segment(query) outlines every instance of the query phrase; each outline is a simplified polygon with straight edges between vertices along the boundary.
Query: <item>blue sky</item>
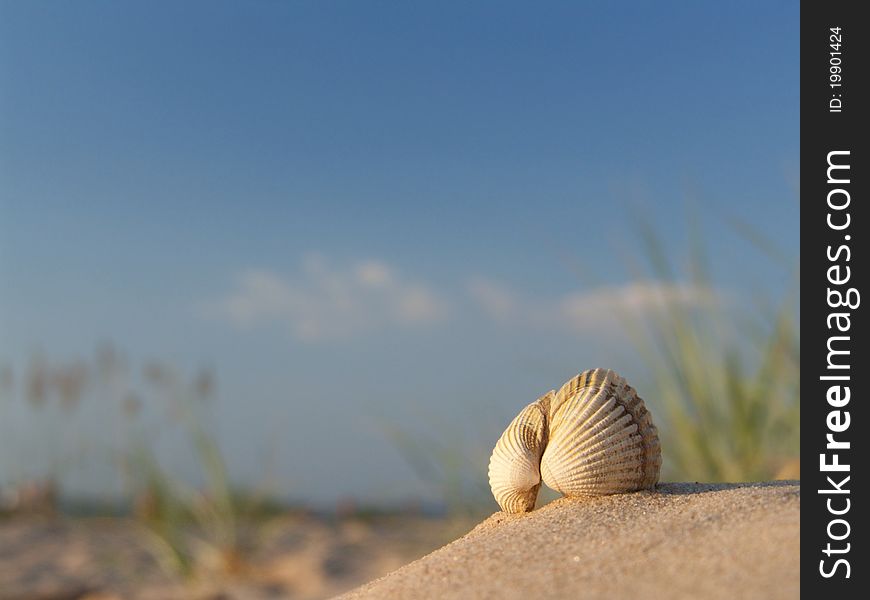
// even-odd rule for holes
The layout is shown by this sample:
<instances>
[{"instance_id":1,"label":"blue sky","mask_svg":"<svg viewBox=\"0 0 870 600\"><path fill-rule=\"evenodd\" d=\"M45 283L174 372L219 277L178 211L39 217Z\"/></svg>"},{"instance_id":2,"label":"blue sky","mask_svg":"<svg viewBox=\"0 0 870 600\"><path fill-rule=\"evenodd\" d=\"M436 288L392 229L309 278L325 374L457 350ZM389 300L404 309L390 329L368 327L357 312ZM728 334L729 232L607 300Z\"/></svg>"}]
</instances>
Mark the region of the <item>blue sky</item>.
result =
<instances>
[{"instance_id":1,"label":"blue sky","mask_svg":"<svg viewBox=\"0 0 870 600\"><path fill-rule=\"evenodd\" d=\"M687 288L659 289L634 275L625 263L640 257L632 217L638 210L649 215L677 261L686 238L687 203L701 216L719 291L740 300L764 285L782 293L786 274L726 227L728 217L751 221L789 254L798 252L799 89L798 3L518 3L184 2L5 2L0 3L0 361L19 367L36 352L61 361L90 354L99 342L110 339L136 362L156 357L187 369L213 365L221 382L216 417L235 474L248 482L259 477L260 440L276 436L279 479L287 492L310 499L402 497L420 487L380 429L385 421L423 430L433 422L459 424L485 448L517 409L584 367L612 365L630 374L639 362L606 310L619 302L640 308L660 291L686 302L704 302L705 294Z\"/></svg>"}]
</instances>

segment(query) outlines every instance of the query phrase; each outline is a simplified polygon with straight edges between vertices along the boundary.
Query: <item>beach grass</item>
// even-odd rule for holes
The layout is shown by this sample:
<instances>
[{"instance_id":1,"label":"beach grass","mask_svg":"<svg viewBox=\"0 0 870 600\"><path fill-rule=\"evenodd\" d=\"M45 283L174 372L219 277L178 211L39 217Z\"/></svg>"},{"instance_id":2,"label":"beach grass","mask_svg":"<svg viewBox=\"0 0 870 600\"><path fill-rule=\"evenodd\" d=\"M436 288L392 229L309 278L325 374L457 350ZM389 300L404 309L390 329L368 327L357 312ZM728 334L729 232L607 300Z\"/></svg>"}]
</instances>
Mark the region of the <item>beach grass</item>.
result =
<instances>
[{"instance_id":1,"label":"beach grass","mask_svg":"<svg viewBox=\"0 0 870 600\"><path fill-rule=\"evenodd\" d=\"M687 267L680 271L664 252L661 239L647 222L638 225L649 277L709 292L709 302L696 303L662 302L661 309L642 321L625 314L622 319L635 347L647 366L652 385L647 395L654 400L655 417L662 433L666 476L675 480L716 481L757 481L780 478L799 478L800 416L800 351L797 264L788 265L785 253L777 250L770 240L744 223L738 228L748 243L752 243L761 254L778 259L793 279L791 286L777 302L761 295L752 308L743 298L734 298L715 290L699 227L693 226Z\"/></svg>"}]
</instances>

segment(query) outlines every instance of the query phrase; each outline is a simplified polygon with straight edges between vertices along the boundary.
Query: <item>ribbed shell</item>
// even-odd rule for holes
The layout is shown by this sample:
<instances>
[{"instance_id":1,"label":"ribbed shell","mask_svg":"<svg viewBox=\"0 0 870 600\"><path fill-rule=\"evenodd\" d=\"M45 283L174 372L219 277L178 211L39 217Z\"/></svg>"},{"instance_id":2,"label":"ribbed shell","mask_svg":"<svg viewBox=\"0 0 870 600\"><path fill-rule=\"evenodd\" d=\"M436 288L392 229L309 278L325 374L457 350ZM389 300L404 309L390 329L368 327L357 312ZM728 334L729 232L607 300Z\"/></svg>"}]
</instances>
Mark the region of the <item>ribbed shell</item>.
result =
<instances>
[{"instance_id":1,"label":"ribbed shell","mask_svg":"<svg viewBox=\"0 0 870 600\"><path fill-rule=\"evenodd\" d=\"M596 369L582 373L565 384L556 394L551 404L549 416L549 442L542 457L540 470L544 483L565 495L597 495L618 493L648 488L657 483L661 461L661 453L657 430L648 411L634 389L621 377L612 370Z\"/></svg>"},{"instance_id":2,"label":"ribbed shell","mask_svg":"<svg viewBox=\"0 0 870 600\"><path fill-rule=\"evenodd\" d=\"M657 482L661 463L661 452L657 431L642 401L624 379L611 370L593 369L582 373L564 384L558 392L551 392L525 408L509 426L497 443L490 462L489 477L493 493L502 510L512 513L533 510L541 479L551 488L568 496L612 494L650 488Z\"/></svg>"},{"instance_id":3,"label":"ribbed shell","mask_svg":"<svg viewBox=\"0 0 870 600\"><path fill-rule=\"evenodd\" d=\"M510 424L497 442L490 460L489 471L489 481L494 496L503 511L511 513L524 512L533 510L541 481L539 466L547 441L546 430L547 412L542 400L549 400L554 392L550 393L524 408Z\"/></svg>"}]
</instances>

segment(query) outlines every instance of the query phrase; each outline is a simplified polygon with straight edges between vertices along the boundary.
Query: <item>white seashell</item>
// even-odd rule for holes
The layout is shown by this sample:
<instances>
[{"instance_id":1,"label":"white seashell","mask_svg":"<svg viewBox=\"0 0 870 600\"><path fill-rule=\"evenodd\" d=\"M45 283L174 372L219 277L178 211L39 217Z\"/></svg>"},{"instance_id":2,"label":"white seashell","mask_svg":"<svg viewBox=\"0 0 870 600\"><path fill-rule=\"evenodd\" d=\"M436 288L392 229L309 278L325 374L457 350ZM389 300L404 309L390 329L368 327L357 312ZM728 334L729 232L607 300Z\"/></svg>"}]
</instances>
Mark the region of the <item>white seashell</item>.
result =
<instances>
[{"instance_id":1,"label":"white seashell","mask_svg":"<svg viewBox=\"0 0 870 600\"><path fill-rule=\"evenodd\" d=\"M490 460L489 471L489 480L492 491L499 505L507 512L530 512L534 507L541 481L539 466L547 441L547 408L554 392L550 392L539 400L525 407L511 423L497 442Z\"/></svg>"},{"instance_id":2,"label":"white seashell","mask_svg":"<svg viewBox=\"0 0 870 600\"><path fill-rule=\"evenodd\" d=\"M525 512L533 509L541 482L567 496L615 494L649 488L657 483L661 461L661 452L657 431L643 402L625 380L612 370L594 369L582 373L564 384L558 392L550 392L525 408L510 424L497 443L490 460L489 477L493 494L503 511L511 513Z\"/></svg>"}]
</instances>

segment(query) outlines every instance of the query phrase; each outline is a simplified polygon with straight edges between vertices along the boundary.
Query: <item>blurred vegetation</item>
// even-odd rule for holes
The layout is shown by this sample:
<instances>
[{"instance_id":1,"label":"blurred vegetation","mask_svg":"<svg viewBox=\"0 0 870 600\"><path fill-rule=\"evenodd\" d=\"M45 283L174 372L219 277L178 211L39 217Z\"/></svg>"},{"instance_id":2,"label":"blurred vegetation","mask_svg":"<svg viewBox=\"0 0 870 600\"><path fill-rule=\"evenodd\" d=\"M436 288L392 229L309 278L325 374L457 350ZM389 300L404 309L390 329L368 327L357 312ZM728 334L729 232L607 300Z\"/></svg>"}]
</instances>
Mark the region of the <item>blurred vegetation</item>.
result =
<instances>
[{"instance_id":1,"label":"blurred vegetation","mask_svg":"<svg viewBox=\"0 0 870 600\"><path fill-rule=\"evenodd\" d=\"M284 510L263 490L241 490L232 486L216 432L208 426L210 407L216 389L214 372L202 368L190 381L172 367L153 361L145 365L137 379L131 371L127 360L109 344L99 347L91 364L82 360L52 363L39 354L27 366L21 388L31 411L30 427L45 430L30 437L37 442L22 449L22 467L38 458L51 466L47 474L17 473L18 483L6 490L0 512L51 512L57 510L61 501L59 483L65 473L84 463L100 462L107 459L118 466L124 482L123 498L114 502L99 498L76 499L74 503L88 513L113 514L136 521L154 558L170 573L190 578L218 574L234 574L246 568L245 558L266 531L271 518ZM85 420L99 414L100 426L114 432L115 446L79 448L91 435L74 419L78 410L86 410ZM192 461L198 485L192 484L173 467L180 452ZM4 396L11 395L13 374L11 367L5 367L2 373ZM172 455L159 457L156 450L167 442ZM96 401L92 406L82 402L84 395ZM133 388L147 390L142 395Z\"/></svg>"},{"instance_id":2,"label":"blurred vegetation","mask_svg":"<svg viewBox=\"0 0 870 600\"><path fill-rule=\"evenodd\" d=\"M745 222L732 221L733 228L766 257L777 262L792 282L778 303L760 295L753 309L744 298L731 298L715 289L700 227L691 224L688 260L681 272L667 256L662 241L648 222L639 222L646 273L657 281L710 292L709 301L700 303L662 302L661 309L642 321L630 315L623 315L627 330L648 367L653 386L644 389L644 396L649 398L660 430L665 461L663 477L667 479L710 481L749 481L799 477L800 415L799 260L793 262L764 235Z\"/></svg>"},{"instance_id":3,"label":"blurred vegetation","mask_svg":"<svg viewBox=\"0 0 870 600\"><path fill-rule=\"evenodd\" d=\"M204 481L197 487L163 466L154 453L156 443L142 439L132 443L125 462L135 501L133 515L146 529L155 555L168 570L190 577L212 574L236 574L247 569L246 558L257 545L271 517L279 512L263 491L237 489L231 485L227 466L214 432L206 427L209 420L206 410L214 392L215 384L213 372L202 370L192 382L186 382L169 367L152 362L144 371L145 377L169 403L173 419L190 445L198 473Z\"/></svg>"}]
</instances>

